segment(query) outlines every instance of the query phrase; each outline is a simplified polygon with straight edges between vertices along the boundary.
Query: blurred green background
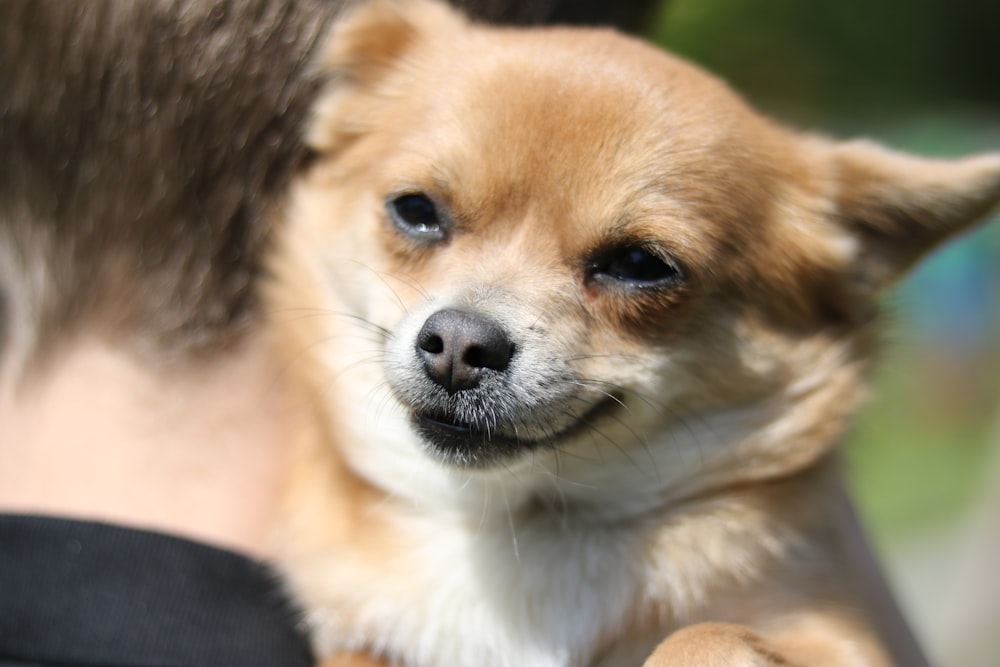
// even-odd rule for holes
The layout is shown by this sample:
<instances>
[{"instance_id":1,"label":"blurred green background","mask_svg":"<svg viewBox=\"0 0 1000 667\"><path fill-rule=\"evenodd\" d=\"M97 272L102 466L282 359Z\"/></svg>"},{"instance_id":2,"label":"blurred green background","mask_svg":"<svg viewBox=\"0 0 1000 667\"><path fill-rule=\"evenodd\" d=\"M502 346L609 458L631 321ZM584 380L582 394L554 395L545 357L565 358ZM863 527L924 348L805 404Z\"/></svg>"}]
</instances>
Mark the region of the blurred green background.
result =
<instances>
[{"instance_id":1,"label":"blurred green background","mask_svg":"<svg viewBox=\"0 0 1000 667\"><path fill-rule=\"evenodd\" d=\"M955 240L925 263L887 298L886 309L893 315L886 332L886 351L876 377L874 397L849 444L846 457L856 498L906 612L936 664L969 667L1000 667L1000 578L992 571L993 553L1000 552L1000 220ZM835 0L665 0L653 21L650 37L722 76L761 110L807 130L845 137L865 136L927 155L952 156L1000 148L1000 0Z\"/></svg>"}]
</instances>

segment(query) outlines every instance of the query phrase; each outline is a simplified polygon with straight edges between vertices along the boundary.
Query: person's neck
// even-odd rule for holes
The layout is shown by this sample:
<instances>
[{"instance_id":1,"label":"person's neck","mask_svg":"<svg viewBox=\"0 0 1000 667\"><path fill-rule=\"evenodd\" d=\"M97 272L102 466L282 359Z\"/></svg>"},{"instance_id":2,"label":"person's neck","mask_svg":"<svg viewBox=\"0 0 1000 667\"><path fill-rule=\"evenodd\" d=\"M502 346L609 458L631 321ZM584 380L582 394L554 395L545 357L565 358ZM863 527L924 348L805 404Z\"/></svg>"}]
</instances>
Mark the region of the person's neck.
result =
<instances>
[{"instance_id":1,"label":"person's neck","mask_svg":"<svg viewBox=\"0 0 1000 667\"><path fill-rule=\"evenodd\" d=\"M285 375L262 336L257 336L207 364L182 370L156 368L129 353L95 341L79 341L41 376L16 393L0 392L0 512L41 514L102 521L172 533L261 557L268 554L268 537L277 507L295 418L284 392Z\"/></svg>"}]
</instances>

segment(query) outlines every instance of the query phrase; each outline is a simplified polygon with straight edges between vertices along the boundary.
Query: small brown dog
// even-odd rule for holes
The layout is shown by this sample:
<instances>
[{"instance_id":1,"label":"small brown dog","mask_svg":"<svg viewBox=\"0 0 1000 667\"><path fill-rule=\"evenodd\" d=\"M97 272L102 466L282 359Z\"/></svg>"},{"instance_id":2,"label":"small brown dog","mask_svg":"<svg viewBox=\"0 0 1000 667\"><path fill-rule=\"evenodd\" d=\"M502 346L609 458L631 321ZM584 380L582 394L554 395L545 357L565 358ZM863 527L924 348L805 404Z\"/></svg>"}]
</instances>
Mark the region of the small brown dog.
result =
<instances>
[{"instance_id":1,"label":"small brown dog","mask_svg":"<svg viewBox=\"0 0 1000 667\"><path fill-rule=\"evenodd\" d=\"M309 140L319 157L294 190L288 230L274 259L271 308L290 361L297 367L316 421L303 430L279 547L281 565L310 616L319 652L424 667L636 665L890 665L834 525L838 484L834 450L863 397L881 291L933 246L985 215L1000 199L1000 154L949 162L910 158L864 142L838 143L792 132L761 117L712 76L640 42L603 30L493 28L471 24L452 10L426 1L382 2L358 8L335 32L327 63L335 78L317 111Z\"/></svg>"}]
</instances>

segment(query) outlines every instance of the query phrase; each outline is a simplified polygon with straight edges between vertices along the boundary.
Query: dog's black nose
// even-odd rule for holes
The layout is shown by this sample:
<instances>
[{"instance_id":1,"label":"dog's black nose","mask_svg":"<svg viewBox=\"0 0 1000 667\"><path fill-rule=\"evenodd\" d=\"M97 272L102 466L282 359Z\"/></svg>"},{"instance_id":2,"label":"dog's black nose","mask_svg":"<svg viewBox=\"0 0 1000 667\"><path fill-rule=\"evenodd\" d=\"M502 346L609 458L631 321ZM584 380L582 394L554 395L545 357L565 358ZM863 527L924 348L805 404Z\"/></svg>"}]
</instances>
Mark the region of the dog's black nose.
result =
<instances>
[{"instance_id":1,"label":"dog's black nose","mask_svg":"<svg viewBox=\"0 0 1000 667\"><path fill-rule=\"evenodd\" d=\"M445 309L432 314L425 322L416 338L416 352L423 362L428 376L451 394L477 386L485 370L503 371L508 367L514 351L514 345L503 328L493 320L481 314L457 309Z\"/></svg>"}]
</instances>

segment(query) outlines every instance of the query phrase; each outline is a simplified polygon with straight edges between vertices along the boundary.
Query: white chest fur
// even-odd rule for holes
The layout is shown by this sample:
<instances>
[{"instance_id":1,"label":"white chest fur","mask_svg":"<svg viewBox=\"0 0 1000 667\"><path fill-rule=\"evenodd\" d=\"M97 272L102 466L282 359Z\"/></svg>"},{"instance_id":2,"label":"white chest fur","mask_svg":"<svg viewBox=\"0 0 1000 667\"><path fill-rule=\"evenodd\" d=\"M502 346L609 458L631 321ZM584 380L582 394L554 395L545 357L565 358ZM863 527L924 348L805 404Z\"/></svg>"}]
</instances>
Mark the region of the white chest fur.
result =
<instances>
[{"instance_id":1,"label":"white chest fur","mask_svg":"<svg viewBox=\"0 0 1000 667\"><path fill-rule=\"evenodd\" d=\"M621 654L607 655L608 663L599 654L636 610L642 582L638 540L619 529L559 526L551 515L528 521L498 523L495 516L477 527L411 516L400 521L400 536L413 548L380 556L377 565L354 558L338 560L336 580L352 582L331 607L339 612L317 612L313 618L321 651L334 647L373 648L388 655L404 657L406 664L481 667L565 667L585 665L617 665ZM639 654L652 648L644 641Z\"/></svg>"}]
</instances>

